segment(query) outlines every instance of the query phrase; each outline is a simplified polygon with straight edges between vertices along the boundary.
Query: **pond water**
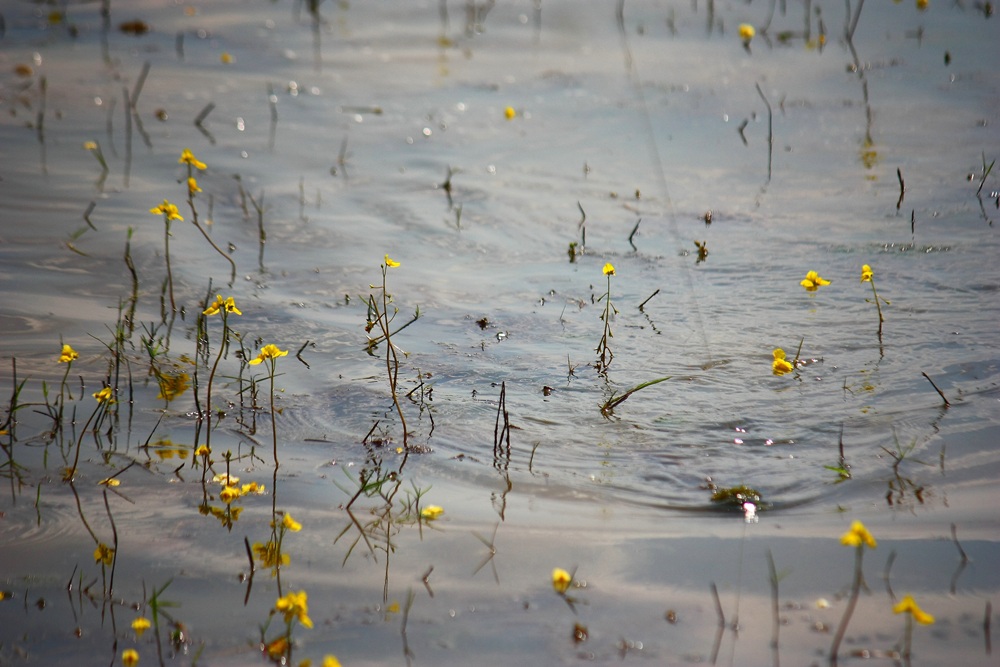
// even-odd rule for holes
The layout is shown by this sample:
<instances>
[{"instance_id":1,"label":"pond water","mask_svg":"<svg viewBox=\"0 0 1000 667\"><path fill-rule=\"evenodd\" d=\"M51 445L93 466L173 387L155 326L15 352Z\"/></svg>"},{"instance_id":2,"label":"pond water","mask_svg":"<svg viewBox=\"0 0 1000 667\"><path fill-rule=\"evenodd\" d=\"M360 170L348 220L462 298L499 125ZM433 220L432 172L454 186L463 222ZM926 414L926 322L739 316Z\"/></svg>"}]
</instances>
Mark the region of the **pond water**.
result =
<instances>
[{"instance_id":1,"label":"pond water","mask_svg":"<svg viewBox=\"0 0 1000 667\"><path fill-rule=\"evenodd\" d=\"M859 519L879 542L863 551L863 585L836 662L991 665L1000 551L1000 376L998 196L1000 27L989 3L696 2L551 0L297 3L257 1L146 2L8 3L0 13L0 305L3 491L0 495L0 664L118 664L134 649L144 664L320 664L332 654L344 665L469 665L609 663L824 664L850 603L856 553L839 539ZM904 655L906 621L892 607L910 593L936 622L913 628L911 656ZM202 315L219 293L242 311ZM751 505L712 501L734 489L757 496ZM775 347L797 363L789 373L772 373ZM574 575L564 594L553 589L554 567ZM810 270L831 282L809 292L799 284ZM268 343L289 353L252 366ZM378 337L386 308L393 348ZM144 634L132 629L139 616L154 623ZM80 357L59 363L64 343ZM757 28L744 45L739 24ZM116 401L94 401L104 385Z\"/></svg>"}]
</instances>

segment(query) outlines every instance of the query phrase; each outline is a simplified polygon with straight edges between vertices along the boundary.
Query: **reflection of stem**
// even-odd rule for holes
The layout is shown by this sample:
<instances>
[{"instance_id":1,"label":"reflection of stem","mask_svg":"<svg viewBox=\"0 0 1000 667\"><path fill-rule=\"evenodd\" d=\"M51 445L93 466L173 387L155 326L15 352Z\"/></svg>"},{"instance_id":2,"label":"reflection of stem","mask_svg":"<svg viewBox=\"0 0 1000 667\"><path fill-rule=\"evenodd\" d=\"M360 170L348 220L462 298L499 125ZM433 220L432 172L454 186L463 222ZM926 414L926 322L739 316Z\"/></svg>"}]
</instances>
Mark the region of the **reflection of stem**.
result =
<instances>
[{"instance_id":1,"label":"reflection of stem","mask_svg":"<svg viewBox=\"0 0 1000 667\"><path fill-rule=\"evenodd\" d=\"M66 479L71 482L73 478L76 474L79 457L82 445L82 441L86 434L90 425L101 410L103 406L100 403L88 419L83 428L78 439L73 464L67 472Z\"/></svg>"},{"instance_id":2,"label":"reflection of stem","mask_svg":"<svg viewBox=\"0 0 1000 667\"><path fill-rule=\"evenodd\" d=\"M164 213L165 227L165 256L167 271L167 277L171 309L175 313L177 309L175 301L169 250L170 226L171 227L169 215Z\"/></svg>"},{"instance_id":3,"label":"reflection of stem","mask_svg":"<svg viewBox=\"0 0 1000 667\"><path fill-rule=\"evenodd\" d=\"M779 667L780 663L779 658L779 629L780 625L779 608L779 599L778 588L779 580L771 551L767 550L767 557L771 590L772 612L772 634L771 647L773 651L773 659L774 667Z\"/></svg>"},{"instance_id":4,"label":"reflection of stem","mask_svg":"<svg viewBox=\"0 0 1000 667\"><path fill-rule=\"evenodd\" d=\"M276 362L274 358L270 358L268 362L270 369L270 410L272 425L273 449L273 454L275 469L276 471L279 464L277 454L277 435L275 409L274 392L274 379Z\"/></svg>"},{"instance_id":5,"label":"reflection of stem","mask_svg":"<svg viewBox=\"0 0 1000 667\"><path fill-rule=\"evenodd\" d=\"M843 617L837 631L830 649L830 657L831 665L836 665L837 661L837 654L858 599L862 580L862 564L864 544L856 546L855 559L855 570L850 597Z\"/></svg>"}]
</instances>

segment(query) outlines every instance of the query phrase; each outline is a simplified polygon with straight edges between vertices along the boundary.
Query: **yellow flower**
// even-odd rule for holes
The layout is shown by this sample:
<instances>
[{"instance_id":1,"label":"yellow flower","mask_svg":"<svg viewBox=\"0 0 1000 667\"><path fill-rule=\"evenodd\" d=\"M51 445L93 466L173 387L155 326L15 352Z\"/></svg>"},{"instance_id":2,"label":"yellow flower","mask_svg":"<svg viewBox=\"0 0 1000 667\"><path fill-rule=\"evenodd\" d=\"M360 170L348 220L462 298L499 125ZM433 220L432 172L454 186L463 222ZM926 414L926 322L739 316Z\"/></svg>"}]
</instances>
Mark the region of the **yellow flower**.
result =
<instances>
[{"instance_id":1,"label":"yellow flower","mask_svg":"<svg viewBox=\"0 0 1000 667\"><path fill-rule=\"evenodd\" d=\"M421 517L426 520L433 520L437 518L443 514L444 510L441 506L431 505L421 510Z\"/></svg>"},{"instance_id":2,"label":"yellow flower","mask_svg":"<svg viewBox=\"0 0 1000 667\"><path fill-rule=\"evenodd\" d=\"M335 656L331 655L324 656L322 667L341 667L341 663Z\"/></svg>"},{"instance_id":3,"label":"yellow flower","mask_svg":"<svg viewBox=\"0 0 1000 667\"><path fill-rule=\"evenodd\" d=\"M755 28L749 24L744 23L739 25L738 29L738 33L742 41L747 45L753 39L756 33Z\"/></svg>"},{"instance_id":4,"label":"yellow flower","mask_svg":"<svg viewBox=\"0 0 1000 667\"><path fill-rule=\"evenodd\" d=\"M572 581L572 574L561 568L555 568L552 573L552 584L555 591L560 594L564 594L568 589Z\"/></svg>"},{"instance_id":5,"label":"yellow flower","mask_svg":"<svg viewBox=\"0 0 1000 667\"><path fill-rule=\"evenodd\" d=\"M224 486L229 486L237 484L241 479L237 476L233 476L226 473L220 473L213 476L213 483L218 483Z\"/></svg>"},{"instance_id":6,"label":"yellow flower","mask_svg":"<svg viewBox=\"0 0 1000 667\"><path fill-rule=\"evenodd\" d=\"M616 275L615 271L615 267L610 263L606 263L602 270L604 275L609 276Z\"/></svg>"},{"instance_id":7,"label":"yellow flower","mask_svg":"<svg viewBox=\"0 0 1000 667\"><path fill-rule=\"evenodd\" d=\"M916 0L916 6L919 11L924 11L928 8L929 4L929 0Z\"/></svg>"},{"instance_id":8,"label":"yellow flower","mask_svg":"<svg viewBox=\"0 0 1000 667\"><path fill-rule=\"evenodd\" d=\"M113 561L115 553L115 549L107 546L103 543L99 543L93 554L95 563L102 563L106 566L110 566Z\"/></svg>"},{"instance_id":9,"label":"yellow flower","mask_svg":"<svg viewBox=\"0 0 1000 667\"><path fill-rule=\"evenodd\" d=\"M188 190L190 195L193 195L198 192L202 192L202 189L198 185L196 179L193 177L188 177L187 182Z\"/></svg>"},{"instance_id":10,"label":"yellow flower","mask_svg":"<svg viewBox=\"0 0 1000 667\"><path fill-rule=\"evenodd\" d=\"M794 366L786 360L785 352L780 348L773 349L773 362L772 367L774 375L782 375L794 370Z\"/></svg>"},{"instance_id":11,"label":"yellow flower","mask_svg":"<svg viewBox=\"0 0 1000 667\"><path fill-rule=\"evenodd\" d=\"M97 150L98 146L97 142L91 141L87 141L83 143L83 148L90 151Z\"/></svg>"},{"instance_id":12,"label":"yellow flower","mask_svg":"<svg viewBox=\"0 0 1000 667\"><path fill-rule=\"evenodd\" d=\"M920 624L925 625L933 624L935 620L933 616L923 611L916 603L911 595L906 595L900 602L893 607L893 611L897 614L904 613L910 613L913 619Z\"/></svg>"},{"instance_id":13,"label":"yellow flower","mask_svg":"<svg viewBox=\"0 0 1000 667\"><path fill-rule=\"evenodd\" d=\"M299 532L302 528L302 524L294 520L290 514L286 512L283 517L282 522L283 527L292 532Z\"/></svg>"},{"instance_id":14,"label":"yellow flower","mask_svg":"<svg viewBox=\"0 0 1000 667\"><path fill-rule=\"evenodd\" d=\"M167 200L164 200L160 205L154 208L150 209L150 213L157 214L161 214L165 215L168 221L175 220L183 221L183 217L179 213L177 206L171 203Z\"/></svg>"},{"instance_id":15,"label":"yellow flower","mask_svg":"<svg viewBox=\"0 0 1000 667\"><path fill-rule=\"evenodd\" d=\"M293 618L297 618L300 624L307 628L313 628L313 623L308 614L307 595L304 590L297 593L291 592L280 598L276 601L275 608L277 611L283 613L285 622L290 623Z\"/></svg>"},{"instance_id":16,"label":"yellow flower","mask_svg":"<svg viewBox=\"0 0 1000 667\"><path fill-rule=\"evenodd\" d=\"M206 164L198 160L189 149L184 149L178 163L184 164L188 164L200 170L204 170L208 167Z\"/></svg>"},{"instance_id":17,"label":"yellow flower","mask_svg":"<svg viewBox=\"0 0 1000 667\"><path fill-rule=\"evenodd\" d=\"M391 268L395 268L400 266L400 263L393 260L386 254L384 258L385 263L386 267Z\"/></svg>"},{"instance_id":18,"label":"yellow flower","mask_svg":"<svg viewBox=\"0 0 1000 667\"><path fill-rule=\"evenodd\" d=\"M63 344L62 351L58 360L59 363L69 363L78 358L79 358L79 354L68 344Z\"/></svg>"},{"instance_id":19,"label":"yellow flower","mask_svg":"<svg viewBox=\"0 0 1000 667\"><path fill-rule=\"evenodd\" d=\"M208 456L211 454L211 450L208 446L203 444L197 447L195 451L195 456L198 457Z\"/></svg>"},{"instance_id":20,"label":"yellow flower","mask_svg":"<svg viewBox=\"0 0 1000 667\"><path fill-rule=\"evenodd\" d=\"M871 282L873 277L873 271L869 265L866 264L862 266L861 282Z\"/></svg>"},{"instance_id":21,"label":"yellow flower","mask_svg":"<svg viewBox=\"0 0 1000 667\"><path fill-rule=\"evenodd\" d=\"M241 493L240 489L233 486L226 486L219 492L219 499L229 505L234 500L240 497Z\"/></svg>"},{"instance_id":22,"label":"yellow flower","mask_svg":"<svg viewBox=\"0 0 1000 667\"><path fill-rule=\"evenodd\" d=\"M814 271L809 271L804 279L799 283L808 291L816 291L820 285L821 286L829 285L830 281L826 280L820 276Z\"/></svg>"},{"instance_id":23,"label":"yellow flower","mask_svg":"<svg viewBox=\"0 0 1000 667\"><path fill-rule=\"evenodd\" d=\"M124 667L135 667L139 661L139 653L134 649L124 649L121 657Z\"/></svg>"},{"instance_id":24,"label":"yellow flower","mask_svg":"<svg viewBox=\"0 0 1000 667\"><path fill-rule=\"evenodd\" d=\"M851 526L850 530L841 537L841 543L846 546L859 547L864 544L873 549L877 546L876 541L872 535L860 521L854 521Z\"/></svg>"},{"instance_id":25,"label":"yellow flower","mask_svg":"<svg viewBox=\"0 0 1000 667\"><path fill-rule=\"evenodd\" d=\"M507 106L504 111L504 115L507 120L511 120L516 117L516 111L513 107Z\"/></svg>"},{"instance_id":26,"label":"yellow flower","mask_svg":"<svg viewBox=\"0 0 1000 667\"><path fill-rule=\"evenodd\" d=\"M227 52L223 52L220 56L220 61L224 64L230 64L234 62L233 56Z\"/></svg>"},{"instance_id":27,"label":"yellow flower","mask_svg":"<svg viewBox=\"0 0 1000 667\"><path fill-rule=\"evenodd\" d=\"M242 315L242 313L237 307L233 297L229 297L224 300L221 295L217 295L216 300L203 311L203 315L209 316L214 315L223 310L227 313L233 313L237 315Z\"/></svg>"},{"instance_id":28,"label":"yellow flower","mask_svg":"<svg viewBox=\"0 0 1000 667\"><path fill-rule=\"evenodd\" d=\"M263 347L257 358L249 361L249 365L257 365L268 359L274 359L288 355L288 350L283 351L273 344L268 344Z\"/></svg>"},{"instance_id":29,"label":"yellow flower","mask_svg":"<svg viewBox=\"0 0 1000 667\"><path fill-rule=\"evenodd\" d=\"M140 639L144 632L152 626L150 620L144 617L138 617L130 625Z\"/></svg>"},{"instance_id":30,"label":"yellow flower","mask_svg":"<svg viewBox=\"0 0 1000 667\"><path fill-rule=\"evenodd\" d=\"M111 404L115 403L111 387L104 387L99 391L92 394L99 404L103 404L106 403Z\"/></svg>"}]
</instances>

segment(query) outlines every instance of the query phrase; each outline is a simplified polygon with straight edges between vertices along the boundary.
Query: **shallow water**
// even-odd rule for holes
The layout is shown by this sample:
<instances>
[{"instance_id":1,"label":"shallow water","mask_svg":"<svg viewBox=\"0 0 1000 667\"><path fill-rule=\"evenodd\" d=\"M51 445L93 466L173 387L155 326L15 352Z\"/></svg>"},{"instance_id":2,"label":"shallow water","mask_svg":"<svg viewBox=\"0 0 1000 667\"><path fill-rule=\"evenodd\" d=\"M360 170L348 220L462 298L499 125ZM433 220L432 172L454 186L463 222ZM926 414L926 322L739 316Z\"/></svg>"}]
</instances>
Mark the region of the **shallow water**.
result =
<instances>
[{"instance_id":1,"label":"shallow water","mask_svg":"<svg viewBox=\"0 0 1000 667\"><path fill-rule=\"evenodd\" d=\"M6 427L0 518L0 662L105 664L130 647L149 662L237 665L260 660L261 631L279 594L306 589L314 628L294 627L291 663L335 653L344 664L610 663L635 658L669 664L823 664L845 606L854 555L838 541L853 519L863 520L880 542L864 559L867 584L841 650L841 663L858 661L855 651L893 651L904 632L893 601L910 592L938 621L914 631L913 664L991 664L991 603L997 592L999 455L997 173L984 174L998 144L997 22L973 6L864 5L853 37L860 77L844 36L844 4L812 2L811 46L802 38L804 7L794 2L768 22L768 3L714 7L716 23L708 30L705 3L627 2L620 31L614 3L547 2L501 2L472 20L464 3L323 3L316 29L304 5L268 2L114 6L106 28L96 4L69 5L60 20L27 2L3 10L0 229L2 369L17 423ZM236 456L229 472L268 490L232 503L243 511L229 527L198 507L225 507L190 452L205 441L206 380L221 337L221 320L208 317L208 352L196 347L198 314L215 293L234 297L244 315L228 317L252 357L271 341L290 353L277 361L279 468L274 473L266 366L246 367L231 346L213 386L213 473L226 471L225 450ZM400 324L421 316L395 336L406 441L388 390L383 344L366 354L366 302L386 253L402 264L386 273ZM305 527L284 537L280 584L260 562L251 580L247 545L268 540L276 510L289 512ZM191 224L179 154L186 147L206 163L195 204L215 243L233 254L238 278ZM765 500L755 524L712 503L711 485L755 487ZM184 642L171 644L172 620L138 638L129 626L166 582L170 618L184 625ZM134 324L116 368L108 347L133 289L125 259L127 230L139 287ZM162 219L147 212L167 197L187 220L173 223L169 248L178 316L169 314ZM604 376L594 370L610 263L614 360ZM62 341L76 348L61 430L47 415L67 367L55 362ZM152 371L198 373L198 403L189 389L167 405ZM86 425L109 369L119 403L97 436ZM768 550L779 573L780 648L773 653ZM796 352L807 364L785 376L771 374L772 349ZM575 571L571 606L550 588L554 566ZM493 446L502 384L510 426L510 449ZM360 477L375 471L392 477L346 509ZM886 316L882 334L861 265L871 264ZM113 580L91 554L118 534ZM671 376L634 394L606 416L599 406L639 383ZM797 284L810 269L832 281L812 294ZM82 451L73 486L60 481L79 441ZM740 21L759 27L748 53L735 32ZM141 37L121 33L119 23L139 18L152 29ZM412 503L417 494L445 514L422 520ZM98 141L109 168L103 172L85 142ZM121 485L107 491L96 482L120 472ZM721 632L711 585L715 584L726 620ZM126 118L123 88L136 100L136 115ZM774 115L770 178L767 101ZM587 641L573 642L574 623L587 627ZM161 346L152 362L144 338ZM280 635L280 615L263 635ZM260 245L257 203L267 235Z\"/></svg>"}]
</instances>

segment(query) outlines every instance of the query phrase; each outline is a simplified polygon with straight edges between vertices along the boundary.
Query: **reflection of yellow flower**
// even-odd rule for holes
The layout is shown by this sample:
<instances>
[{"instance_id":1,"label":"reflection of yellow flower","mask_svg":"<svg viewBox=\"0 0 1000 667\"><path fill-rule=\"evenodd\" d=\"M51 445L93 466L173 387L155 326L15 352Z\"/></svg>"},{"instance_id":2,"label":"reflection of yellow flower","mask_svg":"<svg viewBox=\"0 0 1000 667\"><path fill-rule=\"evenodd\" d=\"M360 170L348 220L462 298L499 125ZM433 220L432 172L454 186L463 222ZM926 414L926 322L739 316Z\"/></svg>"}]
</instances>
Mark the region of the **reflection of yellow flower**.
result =
<instances>
[{"instance_id":1,"label":"reflection of yellow flower","mask_svg":"<svg viewBox=\"0 0 1000 667\"><path fill-rule=\"evenodd\" d=\"M288 530L292 532L299 532L302 528L302 524L296 521L290 514L286 512L283 517L282 522L283 527Z\"/></svg>"},{"instance_id":2,"label":"reflection of yellow flower","mask_svg":"<svg viewBox=\"0 0 1000 667\"><path fill-rule=\"evenodd\" d=\"M431 505L421 510L421 517L427 520L433 520L437 518L443 514L444 510L441 506Z\"/></svg>"},{"instance_id":3,"label":"reflection of yellow flower","mask_svg":"<svg viewBox=\"0 0 1000 667\"><path fill-rule=\"evenodd\" d=\"M928 8L929 4L929 0L916 0L916 6L919 11L924 11Z\"/></svg>"},{"instance_id":4,"label":"reflection of yellow flower","mask_svg":"<svg viewBox=\"0 0 1000 667\"><path fill-rule=\"evenodd\" d=\"M106 566L110 566L113 561L115 553L115 549L110 547L103 543L99 543L93 554L95 563L101 563Z\"/></svg>"},{"instance_id":5,"label":"reflection of yellow flower","mask_svg":"<svg viewBox=\"0 0 1000 667\"><path fill-rule=\"evenodd\" d=\"M100 405L106 403L111 404L115 402L111 387L105 387L97 392L93 393L93 396Z\"/></svg>"},{"instance_id":6,"label":"reflection of yellow flower","mask_svg":"<svg viewBox=\"0 0 1000 667\"><path fill-rule=\"evenodd\" d=\"M121 658L124 667L135 667L139 661L139 653L134 649L130 649L123 650Z\"/></svg>"},{"instance_id":7,"label":"reflection of yellow flower","mask_svg":"<svg viewBox=\"0 0 1000 667\"><path fill-rule=\"evenodd\" d=\"M137 637L141 637L145 631L151 627L151 623L150 620L144 617L138 617L132 622L131 627L136 632Z\"/></svg>"},{"instance_id":8,"label":"reflection of yellow flower","mask_svg":"<svg viewBox=\"0 0 1000 667\"><path fill-rule=\"evenodd\" d=\"M400 266L400 263L392 259L386 254L384 258L385 263L386 267L391 268L395 268Z\"/></svg>"},{"instance_id":9,"label":"reflection of yellow flower","mask_svg":"<svg viewBox=\"0 0 1000 667\"><path fill-rule=\"evenodd\" d=\"M83 143L83 148L90 151L97 150L98 146L97 142L91 141L87 141Z\"/></svg>"},{"instance_id":10,"label":"reflection of yellow flower","mask_svg":"<svg viewBox=\"0 0 1000 667\"><path fill-rule=\"evenodd\" d=\"M869 265L865 264L862 268L861 278L861 282L871 282L873 277L873 271Z\"/></svg>"},{"instance_id":11,"label":"reflection of yellow flower","mask_svg":"<svg viewBox=\"0 0 1000 667\"><path fill-rule=\"evenodd\" d=\"M911 595L906 595L900 602L893 607L893 611L897 614L904 613L910 613L914 620L923 625L928 625L932 624L936 621L933 616L923 611L916 603Z\"/></svg>"},{"instance_id":12,"label":"reflection of yellow flower","mask_svg":"<svg viewBox=\"0 0 1000 667\"><path fill-rule=\"evenodd\" d=\"M59 363L69 363L78 358L79 358L79 354L68 344L63 344L62 351L58 360Z\"/></svg>"},{"instance_id":13,"label":"reflection of yellow flower","mask_svg":"<svg viewBox=\"0 0 1000 667\"><path fill-rule=\"evenodd\" d=\"M223 310L227 313L234 313L237 315L242 315L242 313L237 307L233 297L229 297L224 300L221 295L217 295L216 300L203 311L203 314L209 316L214 315Z\"/></svg>"},{"instance_id":14,"label":"reflection of yellow flower","mask_svg":"<svg viewBox=\"0 0 1000 667\"><path fill-rule=\"evenodd\" d=\"M180 373L176 375L158 375L158 381L160 390L157 399L164 399L169 402L188 389L190 385L190 376L186 373Z\"/></svg>"},{"instance_id":15,"label":"reflection of yellow flower","mask_svg":"<svg viewBox=\"0 0 1000 667\"><path fill-rule=\"evenodd\" d=\"M177 206L171 203L167 200L165 200L158 206L149 210L149 212L155 214L165 214L167 221L176 220L183 221L183 217L179 213Z\"/></svg>"},{"instance_id":16,"label":"reflection of yellow flower","mask_svg":"<svg viewBox=\"0 0 1000 667\"><path fill-rule=\"evenodd\" d=\"M323 660L322 667L341 667L341 663L339 661L335 656L331 655L326 655Z\"/></svg>"},{"instance_id":17,"label":"reflection of yellow flower","mask_svg":"<svg viewBox=\"0 0 1000 667\"><path fill-rule=\"evenodd\" d=\"M804 279L799 283L808 291L816 291L820 285L821 286L829 285L830 281L826 280L818 275L816 271L809 271Z\"/></svg>"},{"instance_id":18,"label":"reflection of yellow flower","mask_svg":"<svg viewBox=\"0 0 1000 667\"><path fill-rule=\"evenodd\" d=\"M211 454L211 450L208 446L203 444L197 447L195 451L195 456L198 457L208 456Z\"/></svg>"},{"instance_id":19,"label":"reflection of yellow flower","mask_svg":"<svg viewBox=\"0 0 1000 667\"><path fill-rule=\"evenodd\" d=\"M606 263L602 270L604 275L609 276L616 275L615 271L615 267L610 263Z\"/></svg>"},{"instance_id":20,"label":"reflection of yellow flower","mask_svg":"<svg viewBox=\"0 0 1000 667\"><path fill-rule=\"evenodd\" d=\"M265 493L265 488L263 484L259 484L256 482L252 482L242 485L241 490L241 495L246 495L250 494L261 495Z\"/></svg>"},{"instance_id":21,"label":"reflection of yellow flower","mask_svg":"<svg viewBox=\"0 0 1000 667\"><path fill-rule=\"evenodd\" d=\"M756 33L755 28L749 24L744 23L739 25L738 29L738 33L742 41L747 45L753 39Z\"/></svg>"},{"instance_id":22,"label":"reflection of yellow flower","mask_svg":"<svg viewBox=\"0 0 1000 667\"><path fill-rule=\"evenodd\" d=\"M286 554L280 552L280 559L276 544L272 540L264 544L258 543L254 543L253 550L262 565L268 568L274 568L278 566L287 566L290 562L290 557Z\"/></svg>"},{"instance_id":23,"label":"reflection of yellow flower","mask_svg":"<svg viewBox=\"0 0 1000 667\"><path fill-rule=\"evenodd\" d=\"M206 164L198 160L189 149L184 149L178 162L182 164L188 164L200 170L204 170L208 167Z\"/></svg>"},{"instance_id":24,"label":"reflection of yellow flower","mask_svg":"<svg viewBox=\"0 0 1000 667\"><path fill-rule=\"evenodd\" d=\"M226 486L219 492L219 499L229 505L234 500L240 497L241 493L240 489L233 486Z\"/></svg>"},{"instance_id":25,"label":"reflection of yellow flower","mask_svg":"<svg viewBox=\"0 0 1000 667\"><path fill-rule=\"evenodd\" d=\"M555 591L560 594L566 593L572 581L572 574L561 568L555 568L552 573L552 584Z\"/></svg>"},{"instance_id":26,"label":"reflection of yellow flower","mask_svg":"<svg viewBox=\"0 0 1000 667\"><path fill-rule=\"evenodd\" d=\"M300 624L307 628L313 628L313 623L308 614L307 595L304 590L297 593L291 592L280 598L276 602L275 609L283 614L286 623L291 623L293 618L297 618Z\"/></svg>"},{"instance_id":27,"label":"reflection of yellow flower","mask_svg":"<svg viewBox=\"0 0 1000 667\"><path fill-rule=\"evenodd\" d=\"M224 486L228 486L237 484L241 479L237 476L230 475L227 473L221 473L214 475L213 482L221 484Z\"/></svg>"},{"instance_id":28,"label":"reflection of yellow flower","mask_svg":"<svg viewBox=\"0 0 1000 667\"><path fill-rule=\"evenodd\" d=\"M794 366L786 360L785 352L780 348L773 349L773 362L772 367L774 375L782 375L791 371L794 370Z\"/></svg>"},{"instance_id":29,"label":"reflection of yellow flower","mask_svg":"<svg viewBox=\"0 0 1000 667\"><path fill-rule=\"evenodd\" d=\"M854 521L851 526L850 530L841 537L841 543L846 546L858 547L863 544L873 549L877 546L876 541L872 535L860 521Z\"/></svg>"},{"instance_id":30,"label":"reflection of yellow flower","mask_svg":"<svg viewBox=\"0 0 1000 667\"><path fill-rule=\"evenodd\" d=\"M261 363L266 360L285 356L288 354L288 350L283 351L273 344L268 344L262 348L257 358L249 361L249 365L256 365Z\"/></svg>"},{"instance_id":31,"label":"reflection of yellow flower","mask_svg":"<svg viewBox=\"0 0 1000 667\"><path fill-rule=\"evenodd\" d=\"M202 192L202 189L198 185L196 179L193 177L189 177L187 180L189 195L193 195L198 192Z\"/></svg>"}]
</instances>

